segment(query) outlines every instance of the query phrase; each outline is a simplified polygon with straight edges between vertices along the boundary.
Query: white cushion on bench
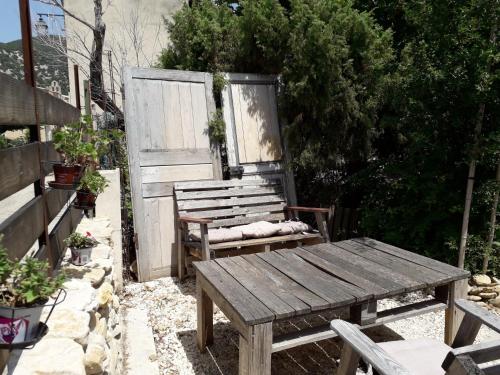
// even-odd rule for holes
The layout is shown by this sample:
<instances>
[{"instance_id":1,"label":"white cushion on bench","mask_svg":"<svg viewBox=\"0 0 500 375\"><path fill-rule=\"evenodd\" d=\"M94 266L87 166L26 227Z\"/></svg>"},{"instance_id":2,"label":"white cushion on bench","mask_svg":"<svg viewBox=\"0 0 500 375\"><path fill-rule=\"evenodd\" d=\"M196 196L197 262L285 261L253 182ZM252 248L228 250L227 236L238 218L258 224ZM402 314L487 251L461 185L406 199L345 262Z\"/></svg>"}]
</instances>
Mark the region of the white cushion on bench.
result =
<instances>
[{"instance_id":1,"label":"white cushion on bench","mask_svg":"<svg viewBox=\"0 0 500 375\"><path fill-rule=\"evenodd\" d=\"M309 225L300 221L284 221L286 222L277 223L276 225L280 226L280 230L276 233L279 235L285 235L296 234L304 232L308 232L312 231L312 227Z\"/></svg>"},{"instance_id":2,"label":"white cushion on bench","mask_svg":"<svg viewBox=\"0 0 500 375\"><path fill-rule=\"evenodd\" d=\"M270 237L278 233L281 228L279 225L265 221L259 221L254 223L232 227L231 229L241 231L244 238L261 238Z\"/></svg>"},{"instance_id":3,"label":"white cushion on bench","mask_svg":"<svg viewBox=\"0 0 500 375\"><path fill-rule=\"evenodd\" d=\"M218 229L209 229L208 232L209 243L218 243L225 242L243 240L243 235L241 231L230 228L220 228ZM190 234L191 239L194 241L201 241L201 236L200 231L192 231Z\"/></svg>"}]
</instances>

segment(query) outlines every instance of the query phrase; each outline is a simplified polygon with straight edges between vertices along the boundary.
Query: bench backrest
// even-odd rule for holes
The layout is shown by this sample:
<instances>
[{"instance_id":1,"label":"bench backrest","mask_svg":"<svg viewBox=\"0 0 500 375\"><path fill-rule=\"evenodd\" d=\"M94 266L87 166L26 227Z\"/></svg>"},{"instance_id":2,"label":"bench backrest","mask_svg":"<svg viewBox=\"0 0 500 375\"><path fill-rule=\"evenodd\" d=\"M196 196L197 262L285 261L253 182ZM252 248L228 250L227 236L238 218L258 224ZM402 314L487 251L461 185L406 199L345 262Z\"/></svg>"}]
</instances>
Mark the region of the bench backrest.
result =
<instances>
[{"instance_id":1,"label":"bench backrest","mask_svg":"<svg viewBox=\"0 0 500 375\"><path fill-rule=\"evenodd\" d=\"M208 225L209 228L230 227L237 225L247 224L261 220L276 222L285 220L284 208L286 204L282 186L279 180L254 179L248 180L201 181L191 182L179 182L174 184L178 215L200 218L208 218L214 221ZM200 226L189 224L194 229Z\"/></svg>"}]
</instances>

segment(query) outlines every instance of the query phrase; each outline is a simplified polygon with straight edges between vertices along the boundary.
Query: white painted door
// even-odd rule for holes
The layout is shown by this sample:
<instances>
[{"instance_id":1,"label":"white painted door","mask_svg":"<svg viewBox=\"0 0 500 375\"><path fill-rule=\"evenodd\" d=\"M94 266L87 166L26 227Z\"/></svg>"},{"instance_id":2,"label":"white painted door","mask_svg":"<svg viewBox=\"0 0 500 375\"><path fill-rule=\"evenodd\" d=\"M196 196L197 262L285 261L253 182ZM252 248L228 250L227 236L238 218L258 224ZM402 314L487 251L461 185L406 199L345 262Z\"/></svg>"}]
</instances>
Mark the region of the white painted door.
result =
<instances>
[{"instance_id":1,"label":"white painted door","mask_svg":"<svg viewBox=\"0 0 500 375\"><path fill-rule=\"evenodd\" d=\"M211 145L208 136L208 122L215 109L212 91L212 76L207 73L126 67L124 71L125 95L125 115L134 219L139 277L140 282L160 277L173 275L176 271L176 237L175 208L173 196L173 183L179 181L221 179L221 171L218 154Z\"/></svg>"}]
</instances>

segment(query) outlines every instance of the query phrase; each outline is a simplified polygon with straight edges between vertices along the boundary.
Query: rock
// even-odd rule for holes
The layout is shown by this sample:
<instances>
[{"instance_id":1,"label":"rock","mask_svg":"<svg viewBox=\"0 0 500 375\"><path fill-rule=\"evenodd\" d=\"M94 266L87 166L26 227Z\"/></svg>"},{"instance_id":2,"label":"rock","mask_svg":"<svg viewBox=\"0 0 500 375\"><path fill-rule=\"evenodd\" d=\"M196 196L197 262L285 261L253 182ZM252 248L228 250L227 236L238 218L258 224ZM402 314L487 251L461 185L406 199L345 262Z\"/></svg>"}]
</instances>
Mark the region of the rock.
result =
<instances>
[{"instance_id":1,"label":"rock","mask_svg":"<svg viewBox=\"0 0 500 375\"><path fill-rule=\"evenodd\" d=\"M109 283L108 282L104 282L98 290L97 296L97 300L99 304L100 308L106 306L112 301L113 297L113 286Z\"/></svg>"},{"instance_id":2,"label":"rock","mask_svg":"<svg viewBox=\"0 0 500 375\"><path fill-rule=\"evenodd\" d=\"M53 312L47 323L49 328L48 335L50 337L64 337L72 339L81 345L85 346L87 343L87 339L89 332L90 315L86 312L78 310L65 308L60 308L56 307Z\"/></svg>"},{"instance_id":3,"label":"rock","mask_svg":"<svg viewBox=\"0 0 500 375\"><path fill-rule=\"evenodd\" d=\"M493 292L483 292L478 295L483 299L487 299L485 300L493 299L497 297L497 294Z\"/></svg>"},{"instance_id":4,"label":"rock","mask_svg":"<svg viewBox=\"0 0 500 375\"><path fill-rule=\"evenodd\" d=\"M481 307L486 307L488 306L487 303L483 302L476 302L477 305Z\"/></svg>"},{"instance_id":5,"label":"rock","mask_svg":"<svg viewBox=\"0 0 500 375\"><path fill-rule=\"evenodd\" d=\"M471 295L467 296L467 298L468 300L477 302L482 300L483 299L479 296L474 295Z\"/></svg>"},{"instance_id":6,"label":"rock","mask_svg":"<svg viewBox=\"0 0 500 375\"><path fill-rule=\"evenodd\" d=\"M105 318L100 318L97 323L95 327L93 332L95 332L95 333L105 337L107 336L107 322Z\"/></svg>"},{"instance_id":7,"label":"rock","mask_svg":"<svg viewBox=\"0 0 500 375\"><path fill-rule=\"evenodd\" d=\"M500 294L500 285L498 285L494 287L493 290L495 292L499 294Z\"/></svg>"},{"instance_id":8,"label":"rock","mask_svg":"<svg viewBox=\"0 0 500 375\"><path fill-rule=\"evenodd\" d=\"M107 245L103 244L99 244L93 248L91 255L91 261L95 261L103 259L108 259L110 255L111 249L111 247Z\"/></svg>"},{"instance_id":9,"label":"rock","mask_svg":"<svg viewBox=\"0 0 500 375\"><path fill-rule=\"evenodd\" d=\"M100 268L104 270L107 275L112 269L113 263L112 259L106 259L100 258L89 262L86 266L86 267L93 268Z\"/></svg>"},{"instance_id":10,"label":"rock","mask_svg":"<svg viewBox=\"0 0 500 375\"><path fill-rule=\"evenodd\" d=\"M96 296L96 289L92 287L91 283L87 280L73 279L72 280L65 282L63 288L65 288L67 294L64 302L58 307L65 307L88 312L95 310L97 310L98 304Z\"/></svg>"},{"instance_id":11,"label":"rock","mask_svg":"<svg viewBox=\"0 0 500 375\"><path fill-rule=\"evenodd\" d=\"M112 301L112 305L113 309L118 310L120 306L120 301L118 296L117 295L113 295Z\"/></svg>"},{"instance_id":12,"label":"rock","mask_svg":"<svg viewBox=\"0 0 500 375\"><path fill-rule=\"evenodd\" d=\"M491 277L493 283L498 284L500 285L500 278L495 277Z\"/></svg>"},{"instance_id":13,"label":"rock","mask_svg":"<svg viewBox=\"0 0 500 375\"><path fill-rule=\"evenodd\" d=\"M477 274L479 275L474 275L472 278L474 284L478 286L487 286L491 284L491 280L489 276L482 274Z\"/></svg>"},{"instance_id":14,"label":"rock","mask_svg":"<svg viewBox=\"0 0 500 375\"><path fill-rule=\"evenodd\" d=\"M93 287L98 287L102 282L104 280L105 272L103 269L97 268L90 268L86 266L82 267L83 266L79 266L69 265L71 266L64 267L64 271L67 277L71 278L88 280Z\"/></svg>"},{"instance_id":15,"label":"rock","mask_svg":"<svg viewBox=\"0 0 500 375\"><path fill-rule=\"evenodd\" d=\"M489 303L495 307L500 308L500 296L497 297L489 301Z\"/></svg>"},{"instance_id":16,"label":"rock","mask_svg":"<svg viewBox=\"0 0 500 375\"><path fill-rule=\"evenodd\" d=\"M483 292L483 287L474 287L467 293L470 295L479 295L479 293Z\"/></svg>"},{"instance_id":17,"label":"rock","mask_svg":"<svg viewBox=\"0 0 500 375\"><path fill-rule=\"evenodd\" d=\"M98 344L93 343L89 343L89 344L85 353L84 360L85 370L87 374L99 374L103 373L104 369L104 362L107 358L106 351L104 347Z\"/></svg>"},{"instance_id":18,"label":"rock","mask_svg":"<svg viewBox=\"0 0 500 375\"><path fill-rule=\"evenodd\" d=\"M16 350L11 353L7 366L7 374L24 375L30 375L34 374L41 375L61 374L68 375L85 375L84 354L82 346L71 339L67 338L58 338L46 337L39 342L32 350Z\"/></svg>"}]
</instances>

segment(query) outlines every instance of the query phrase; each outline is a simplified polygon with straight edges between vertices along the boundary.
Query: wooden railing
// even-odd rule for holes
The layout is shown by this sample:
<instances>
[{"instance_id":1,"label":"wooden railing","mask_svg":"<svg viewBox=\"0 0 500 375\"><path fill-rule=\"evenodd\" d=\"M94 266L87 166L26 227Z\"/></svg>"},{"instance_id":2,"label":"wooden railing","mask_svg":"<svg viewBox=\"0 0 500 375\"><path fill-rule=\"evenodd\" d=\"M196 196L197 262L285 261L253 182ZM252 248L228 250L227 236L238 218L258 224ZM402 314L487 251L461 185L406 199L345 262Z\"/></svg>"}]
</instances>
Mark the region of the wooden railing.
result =
<instances>
[{"instance_id":1,"label":"wooden railing","mask_svg":"<svg viewBox=\"0 0 500 375\"><path fill-rule=\"evenodd\" d=\"M64 248L63 240L74 230L81 217L81 211L71 208L71 192L51 189L46 187L38 188L46 175L52 172L52 162L60 160L59 156L51 142L34 142L24 145L0 150L0 200L6 199L32 184L35 193L34 198L17 210L0 224L0 234L3 234L3 244L12 259L24 257L35 242L39 240L37 250L33 256L42 259L48 259L51 266L55 267L63 254ZM42 125L49 126L58 126L79 120L80 111L69 104L27 84L0 73L0 126L21 126L34 127Z\"/></svg>"}]
</instances>

